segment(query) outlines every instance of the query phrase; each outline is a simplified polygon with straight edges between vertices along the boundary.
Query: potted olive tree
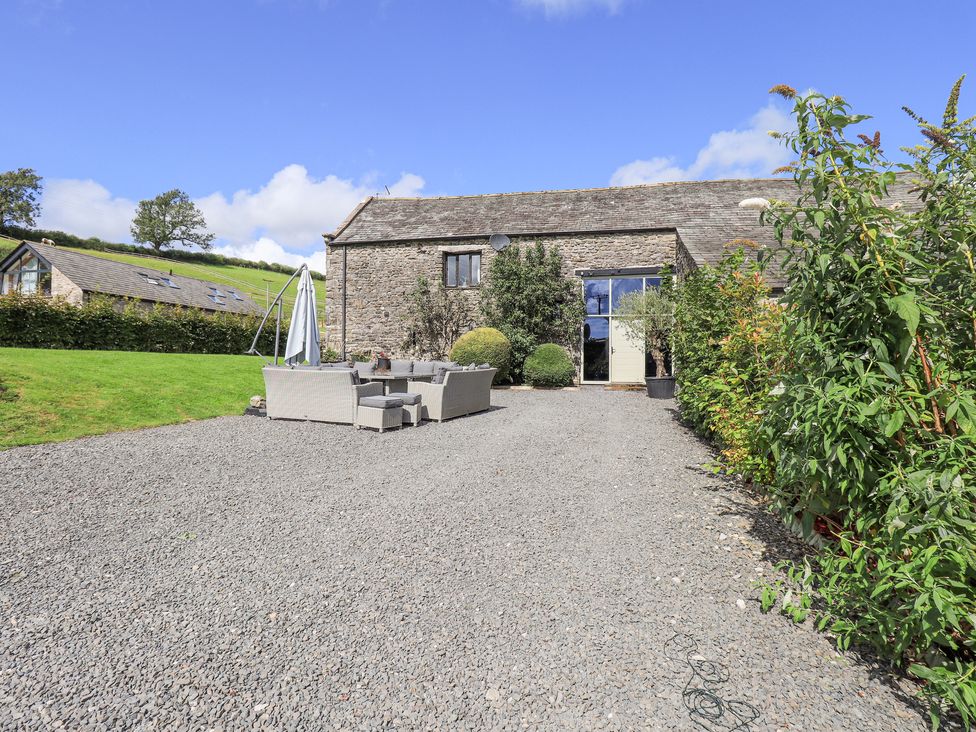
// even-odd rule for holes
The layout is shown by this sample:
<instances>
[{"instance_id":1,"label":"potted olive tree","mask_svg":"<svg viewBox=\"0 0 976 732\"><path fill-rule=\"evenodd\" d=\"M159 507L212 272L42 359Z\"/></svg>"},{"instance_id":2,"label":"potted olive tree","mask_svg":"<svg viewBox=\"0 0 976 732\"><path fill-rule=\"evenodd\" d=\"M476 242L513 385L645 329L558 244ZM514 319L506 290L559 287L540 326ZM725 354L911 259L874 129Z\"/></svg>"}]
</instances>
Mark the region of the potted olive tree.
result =
<instances>
[{"instance_id":1,"label":"potted olive tree","mask_svg":"<svg viewBox=\"0 0 976 732\"><path fill-rule=\"evenodd\" d=\"M624 296L616 309L617 321L624 327L626 336L634 343L643 346L654 361L656 375L645 378L648 397L663 399L673 398L675 391L675 379L668 370L665 355L674 324L674 303L667 293L657 288L648 288L644 291L631 293Z\"/></svg>"}]
</instances>

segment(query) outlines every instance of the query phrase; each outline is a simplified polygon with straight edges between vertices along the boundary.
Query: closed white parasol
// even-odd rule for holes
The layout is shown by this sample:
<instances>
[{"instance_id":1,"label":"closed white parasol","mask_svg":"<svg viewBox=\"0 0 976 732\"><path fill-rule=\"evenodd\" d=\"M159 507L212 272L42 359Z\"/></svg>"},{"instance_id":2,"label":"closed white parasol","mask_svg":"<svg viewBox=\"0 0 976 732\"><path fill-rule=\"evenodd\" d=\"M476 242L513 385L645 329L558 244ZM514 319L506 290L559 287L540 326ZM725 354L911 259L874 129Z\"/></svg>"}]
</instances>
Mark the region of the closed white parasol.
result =
<instances>
[{"instance_id":1,"label":"closed white parasol","mask_svg":"<svg viewBox=\"0 0 976 732\"><path fill-rule=\"evenodd\" d=\"M306 361L313 366L319 366L321 361L320 336L317 319L316 297L312 278L306 266L301 273L285 350L285 363L289 365L299 365Z\"/></svg>"}]
</instances>

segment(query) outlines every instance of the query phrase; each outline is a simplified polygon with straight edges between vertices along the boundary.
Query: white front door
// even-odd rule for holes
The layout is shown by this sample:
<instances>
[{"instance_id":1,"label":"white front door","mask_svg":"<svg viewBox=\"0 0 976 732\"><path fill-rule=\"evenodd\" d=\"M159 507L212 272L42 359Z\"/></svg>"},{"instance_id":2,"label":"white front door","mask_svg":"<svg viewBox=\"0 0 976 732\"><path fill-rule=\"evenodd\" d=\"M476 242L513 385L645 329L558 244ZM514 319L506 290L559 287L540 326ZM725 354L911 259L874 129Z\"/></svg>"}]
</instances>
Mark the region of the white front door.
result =
<instances>
[{"instance_id":1,"label":"white front door","mask_svg":"<svg viewBox=\"0 0 976 732\"><path fill-rule=\"evenodd\" d=\"M617 318L611 318L610 351L610 379L612 383L627 384L636 384L643 383L645 376L645 350L642 343L638 343L628 337L626 330Z\"/></svg>"}]
</instances>

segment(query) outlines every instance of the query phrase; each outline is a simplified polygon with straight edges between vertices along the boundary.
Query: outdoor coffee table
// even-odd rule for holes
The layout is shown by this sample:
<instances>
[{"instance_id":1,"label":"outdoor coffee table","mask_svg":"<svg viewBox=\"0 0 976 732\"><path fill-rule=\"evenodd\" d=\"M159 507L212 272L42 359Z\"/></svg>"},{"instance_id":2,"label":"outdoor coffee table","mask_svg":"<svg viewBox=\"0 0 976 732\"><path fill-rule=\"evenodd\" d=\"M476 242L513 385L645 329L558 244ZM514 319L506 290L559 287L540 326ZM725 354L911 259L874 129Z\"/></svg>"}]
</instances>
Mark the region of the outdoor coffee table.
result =
<instances>
[{"instance_id":1,"label":"outdoor coffee table","mask_svg":"<svg viewBox=\"0 0 976 732\"><path fill-rule=\"evenodd\" d=\"M408 392L408 381L410 380L430 382L434 375L420 375L374 371L367 377L371 381L379 381L383 382L385 395L396 392Z\"/></svg>"}]
</instances>

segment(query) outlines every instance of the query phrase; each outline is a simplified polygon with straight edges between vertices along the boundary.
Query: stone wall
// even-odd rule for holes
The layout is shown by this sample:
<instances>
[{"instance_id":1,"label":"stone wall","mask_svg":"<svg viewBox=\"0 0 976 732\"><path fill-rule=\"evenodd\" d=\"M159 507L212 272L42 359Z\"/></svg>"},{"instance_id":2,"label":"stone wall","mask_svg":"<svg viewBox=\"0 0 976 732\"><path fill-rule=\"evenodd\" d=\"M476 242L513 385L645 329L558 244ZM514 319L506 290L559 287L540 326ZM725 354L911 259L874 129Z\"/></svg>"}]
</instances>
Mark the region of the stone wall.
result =
<instances>
[{"instance_id":1,"label":"stone wall","mask_svg":"<svg viewBox=\"0 0 976 732\"><path fill-rule=\"evenodd\" d=\"M686 276L698 266L694 259L682 241L678 237L676 248L676 256L675 273L678 278L682 278Z\"/></svg>"},{"instance_id":2,"label":"stone wall","mask_svg":"<svg viewBox=\"0 0 976 732\"><path fill-rule=\"evenodd\" d=\"M61 298L74 305L79 306L83 304L84 300L84 294L80 287L79 287L56 268L51 267L51 296L55 298Z\"/></svg>"},{"instance_id":3,"label":"stone wall","mask_svg":"<svg viewBox=\"0 0 976 732\"><path fill-rule=\"evenodd\" d=\"M326 284L326 332L323 337L323 344L341 351L342 286L343 250L347 258L347 353L382 350L405 357L407 295L414 287L419 276L425 276L433 283L443 278L443 259L446 252L469 252L481 254L481 278L485 280L496 252L487 244L487 237L444 241L419 241L341 246L333 243L329 248ZM564 257L564 275L575 276L576 270L676 265L676 235L674 231L652 231L639 233L598 234L512 238L513 246L523 247L541 241L548 247L557 246ZM453 290L456 296L468 300L474 326L479 324L478 304L479 288Z\"/></svg>"}]
</instances>

